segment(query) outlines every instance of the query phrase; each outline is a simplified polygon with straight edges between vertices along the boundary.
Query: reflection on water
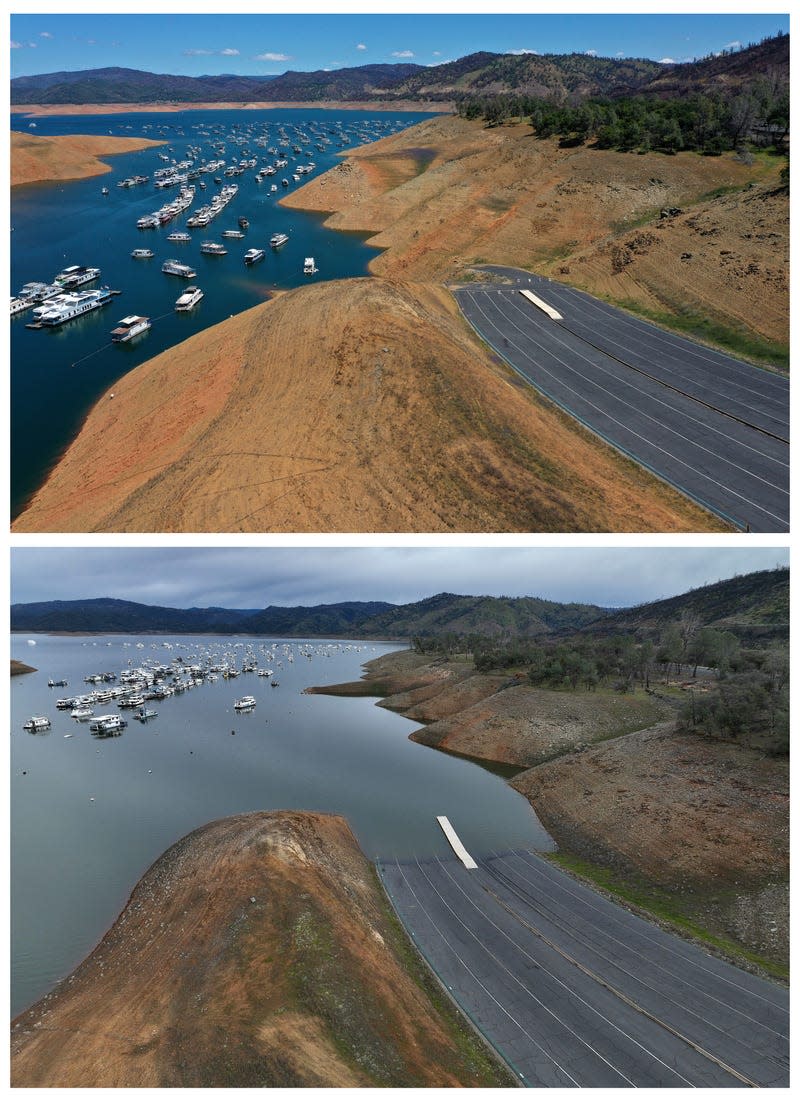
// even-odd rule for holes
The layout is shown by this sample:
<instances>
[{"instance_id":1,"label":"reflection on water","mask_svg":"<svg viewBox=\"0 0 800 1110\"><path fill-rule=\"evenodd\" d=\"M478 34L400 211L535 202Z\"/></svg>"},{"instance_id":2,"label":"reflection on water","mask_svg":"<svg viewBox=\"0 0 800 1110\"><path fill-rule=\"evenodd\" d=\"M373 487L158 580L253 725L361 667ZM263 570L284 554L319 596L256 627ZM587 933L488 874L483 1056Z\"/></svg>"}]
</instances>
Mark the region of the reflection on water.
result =
<instances>
[{"instance_id":1,"label":"reflection on water","mask_svg":"<svg viewBox=\"0 0 800 1110\"><path fill-rule=\"evenodd\" d=\"M443 851L444 841L434 817L446 813L471 853L516 846L547 848L551 844L526 801L501 779L475 764L408 741L414 722L376 707L374 699L304 695L305 687L353 680L366 660L397 649L397 643L247 640L192 636L171 640L115 636L94 638L37 635L12 637L11 656L38 668L36 673L12 679L11 747L12 1013L30 1005L83 958L118 914L136 880L168 846L196 827L229 814L270 809L304 809L345 815L365 852L372 857ZM275 672L270 678L249 672L208 682L152 704L159 716L143 725L132 719L119 738L100 740L54 705L57 699L111 684L87 684L83 678L98 671L121 672L146 660L168 663L179 656L187 664L231 654L242 666L248 643L259 667ZM42 713L52 720L49 732L29 734L21 727L29 717ZM233 703L247 693L257 698L254 713L236 714ZM48 688L48 679L67 679L67 688Z\"/></svg>"}]
</instances>

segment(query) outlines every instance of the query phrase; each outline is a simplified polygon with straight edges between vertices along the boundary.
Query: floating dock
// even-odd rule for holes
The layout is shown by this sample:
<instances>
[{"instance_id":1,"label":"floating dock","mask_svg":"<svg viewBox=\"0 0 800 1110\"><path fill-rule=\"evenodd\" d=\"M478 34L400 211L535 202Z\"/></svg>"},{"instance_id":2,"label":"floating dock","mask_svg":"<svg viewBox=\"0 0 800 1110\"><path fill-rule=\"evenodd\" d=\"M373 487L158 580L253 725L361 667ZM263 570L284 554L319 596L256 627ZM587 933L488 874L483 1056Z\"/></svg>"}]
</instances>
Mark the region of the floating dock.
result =
<instances>
[{"instance_id":1,"label":"floating dock","mask_svg":"<svg viewBox=\"0 0 800 1110\"><path fill-rule=\"evenodd\" d=\"M560 313L530 291L525 289L521 289L520 294L548 315L552 320L559 320L563 319Z\"/></svg>"},{"instance_id":2,"label":"floating dock","mask_svg":"<svg viewBox=\"0 0 800 1110\"><path fill-rule=\"evenodd\" d=\"M458 857L467 869L476 869L478 865L467 852L458 836L452 826L449 820L446 816L436 816L438 821L453 850Z\"/></svg>"}]
</instances>

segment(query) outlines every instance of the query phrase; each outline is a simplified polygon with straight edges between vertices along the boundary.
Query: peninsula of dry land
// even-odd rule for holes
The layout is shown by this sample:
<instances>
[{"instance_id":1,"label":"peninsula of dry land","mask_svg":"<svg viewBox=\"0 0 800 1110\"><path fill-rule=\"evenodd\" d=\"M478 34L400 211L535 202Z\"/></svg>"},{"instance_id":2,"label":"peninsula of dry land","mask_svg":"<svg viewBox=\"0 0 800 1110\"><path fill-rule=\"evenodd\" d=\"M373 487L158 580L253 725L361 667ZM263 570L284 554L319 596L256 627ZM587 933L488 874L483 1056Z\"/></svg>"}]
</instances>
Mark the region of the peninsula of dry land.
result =
<instances>
[{"instance_id":1,"label":"peninsula of dry land","mask_svg":"<svg viewBox=\"0 0 800 1110\"><path fill-rule=\"evenodd\" d=\"M190 834L167 851L138 882L123 913L92 954L68 979L12 1023L11 1084L15 1087L479 1087L514 1085L507 1071L492 1058L440 990L400 929L375 876L342 817L279 812L246 814L217 821Z\"/></svg>"},{"instance_id":2,"label":"peninsula of dry land","mask_svg":"<svg viewBox=\"0 0 800 1110\"><path fill-rule=\"evenodd\" d=\"M12 131L10 152L11 186L40 182L79 179L102 175L112 168L100 159L105 155L115 155L163 144L152 140L106 136L69 135L59 136L37 136L27 133Z\"/></svg>"},{"instance_id":3,"label":"peninsula of dry land","mask_svg":"<svg viewBox=\"0 0 800 1110\"><path fill-rule=\"evenodd\" d=\"M448 293L440 285L365 278L302 287L211 328L132 370L93 408L78 438L14 525L15 531L272 532L352 531L423 532L694 530L722 527L710 516L605 447L557 411L532 401L532 392L490 358L460 318Z\"/></svg>"},{"instance_id":4,"label":"peninsula of dry land","mask_svg":"<svg viewBox=\"0 0 800 1110\"><path fill-rule=\"evenodd\" d=\"M601 688L589 692L537 688L509 672L478 673L468 657L437 658L403 650L367 663L362 681L311 689L310 693L378 697L380 706L403 714L421 725L409 738L450 753L506 766L510 784L527 798L559 846L563 863L670 926L676 926L739 962L781 975L788 967L789 920L788 851L789 795L788 761L747 746L702 738L680 729L676 722L681 693L678 681L624 694Z\"/></svg>"},{"instance_id":5,"label":"peninsula of dry land","mask_svg":"<svg viewBox=\"0 0 800 1110\"><path fill-rule=\"evenodd\" d=\"M15 531L507 532L716 531L725 525L582 429L510 373L464 322L444 283L470 280L484 261L522 266L625 300L674 323L711 320L723 336L774 352L785 343L788 317L788 200L779 186L777 161L629 154L558 146L554 140L536 140L527 124L490 129L453 117L438 117L351 153L340 165L296 192L285 204L328 212L330 226L367 233L383 253L371 263L372 278L323 283L291 292L216 326L136 368L95 405L76 440L13 526ZM681 208L680 215L660 218L665 207Z\"/></svg>"},{"instance_id":6,"label":"peninsula of dry land","mask_svg":"<svg viewBox=\"0 0 800 1110\"><path fill-rule=\"evenodd\" d=\"M12 677L35 672L37 669L18 660L12 659L10 661L10 675Z\"/></svg>"}]
</instances>

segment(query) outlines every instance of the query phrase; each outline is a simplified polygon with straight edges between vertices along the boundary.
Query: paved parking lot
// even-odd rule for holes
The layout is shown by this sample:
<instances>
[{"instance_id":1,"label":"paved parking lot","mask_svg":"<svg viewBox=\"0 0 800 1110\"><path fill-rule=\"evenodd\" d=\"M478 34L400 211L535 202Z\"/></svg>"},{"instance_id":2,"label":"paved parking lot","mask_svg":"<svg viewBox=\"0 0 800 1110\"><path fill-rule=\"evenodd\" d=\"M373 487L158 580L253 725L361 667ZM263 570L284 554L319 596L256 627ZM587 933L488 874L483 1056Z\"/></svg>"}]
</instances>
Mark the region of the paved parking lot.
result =
<instances>
[{"instance_id":1,"label":"paved parking lot","mask_svg":"<svg viewBox=\"0 0 800 1110\"><path fill-rule=\"evenodd\" d=\"M405 927L456 1002L512 1067L523 1085L539 1087L788 1087L788 993L782 988L745 973L658 928L581 885L532 852L516 851L477 860L477 870L467 870L450 852L434 859L379 860L380 877Z\"/></svg>"},{"instance_id":2,"label":"paved parking lot","mask_svg":"<svg viewBox=\"0 0 800 1110\"><path fill-rule=\"evenodd\" d=\"M498 281L472 284L453 290L458 303L469 323L528 382L593 431L686 494L743 530L784 533L789 528L789 387L786 379L669 333L580 292L518 270L484 266L497 274ZM519 294L524 287L561 313L562 320L554 320Z\"/></svg>"}]
</instances>

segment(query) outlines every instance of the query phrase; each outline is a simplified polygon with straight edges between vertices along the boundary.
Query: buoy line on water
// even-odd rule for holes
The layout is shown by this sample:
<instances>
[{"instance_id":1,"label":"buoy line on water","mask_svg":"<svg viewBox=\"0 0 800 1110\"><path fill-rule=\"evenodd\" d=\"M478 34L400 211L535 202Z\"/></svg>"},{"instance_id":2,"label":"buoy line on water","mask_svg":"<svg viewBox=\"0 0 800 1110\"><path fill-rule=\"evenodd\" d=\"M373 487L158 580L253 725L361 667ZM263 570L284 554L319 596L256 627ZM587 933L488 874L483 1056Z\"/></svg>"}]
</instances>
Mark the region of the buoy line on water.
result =
<instances>
[{"instance_id":1,"label":"buoy line on water","mask_svg":"<svg viewBox=\"0 0 800 1110\"><path fill-rule=\"evenodd\" d=\"M110 342L70 364L70 368L73 368L85 361L95 356L105 350L112 348L115 343ZM152 318L151 316L151 323L156 323L171 316L173 312L167 312L158 317Z\"/></svg>"}]
</instances>

